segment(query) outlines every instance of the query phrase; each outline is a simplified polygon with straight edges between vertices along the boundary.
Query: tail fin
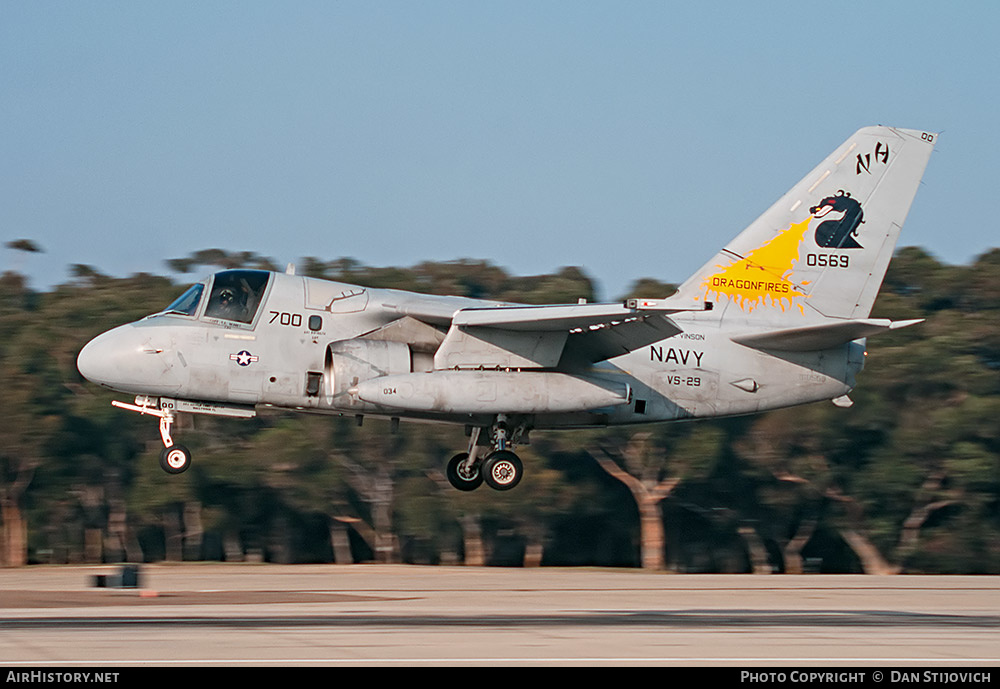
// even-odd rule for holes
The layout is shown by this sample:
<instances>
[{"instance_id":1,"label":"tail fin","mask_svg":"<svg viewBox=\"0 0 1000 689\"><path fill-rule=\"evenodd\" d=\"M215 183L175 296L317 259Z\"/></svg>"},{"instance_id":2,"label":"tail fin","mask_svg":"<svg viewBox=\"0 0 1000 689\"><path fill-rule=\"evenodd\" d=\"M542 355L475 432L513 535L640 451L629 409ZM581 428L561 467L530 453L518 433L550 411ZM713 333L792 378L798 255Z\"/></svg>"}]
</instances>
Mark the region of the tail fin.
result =
<instances>
[{"instance_id":1,"label":"tail fin","mask_svg":"<svg viewBox=\"0 0 1000 689\"><path fill-rule=\"evenodd\" d=\"M821 317L868 318L895 247L896 242L938 134L878 126L860 129L680 287L674 298L711 301L725 319L747 319L755 322L800 323Z\"/></svg>"}]
</instances>

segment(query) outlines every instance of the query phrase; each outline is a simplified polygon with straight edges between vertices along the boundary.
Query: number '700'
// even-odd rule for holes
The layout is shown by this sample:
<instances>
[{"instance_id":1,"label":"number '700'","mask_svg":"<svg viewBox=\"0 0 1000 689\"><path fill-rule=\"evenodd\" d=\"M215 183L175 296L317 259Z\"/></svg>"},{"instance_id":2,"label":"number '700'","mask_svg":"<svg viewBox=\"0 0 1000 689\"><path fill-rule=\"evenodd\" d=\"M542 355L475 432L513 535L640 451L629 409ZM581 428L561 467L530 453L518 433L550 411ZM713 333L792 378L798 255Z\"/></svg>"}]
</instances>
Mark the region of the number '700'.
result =
<instances>
[{"instance_id":1,"label":"number '700'","mask_svg":"<svg viewBox=\"0 0 1000 689\"><path fill-rule=\"evenodd\" d=\"M273 324L277 321L280 325L296 327L301 327L302 323L302 315L285 312L269 311L272 316L269 323Z\"/></svg>"}]
</instances>

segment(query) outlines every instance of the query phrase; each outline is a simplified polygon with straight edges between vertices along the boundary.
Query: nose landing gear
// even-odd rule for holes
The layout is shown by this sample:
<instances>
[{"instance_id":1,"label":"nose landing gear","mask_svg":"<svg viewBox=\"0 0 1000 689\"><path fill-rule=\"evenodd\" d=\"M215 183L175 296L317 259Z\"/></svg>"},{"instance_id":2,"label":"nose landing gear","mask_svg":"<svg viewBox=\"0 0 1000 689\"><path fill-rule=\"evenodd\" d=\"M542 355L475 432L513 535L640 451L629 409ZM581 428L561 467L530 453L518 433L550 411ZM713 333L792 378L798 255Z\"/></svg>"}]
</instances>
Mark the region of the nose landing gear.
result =
<instances>
[{"instance_id":1,"label":"nose landing gear","mask_svg":"<svg viewBox=\"0 0 1000 689\"><path fill-rule=\"evenodd\" d=\"M176 418L173 410L169 408L157 408L151 405L153 400L143 397L137 397L137 404L124 403L116 400L112 401L112 405L123 409L160 417L159 430L164 447L161 451L159 461L161 468L166 472L172 474L181 474L191 466L192 456L189 450L184 446L173 442L171 435L171 428Z\"/></svg>"},{"instance_id":2,"label":"nose landing gear","mask_svg":"<svg viewBox=\"0 0 1000 689\"><path fill-rule=\"evenodd\" d=\"M170 433L170 429L175 418L172 412L168 410L162 410L160 421L160 432L164 447L160 454L160 467L169 474L178 474L187 470L191 464L191 453L185 446L174 443Z\"/></svg>"},{"instance_id":3,"label":"nose landing gear","mask_svg":"<svg viewBox=\"0 0 1000 689\"><path fill-rule=\"evenodd\" d=\"M146 415L158 416L160 420L159 429L164 447L159 458L161 468L169 474L181 474L190 467L192 459L191 453L185 446L175 443L171 436L171 429L177 413L200 414L238 418L252 418L257 414L252 406L225 405L163 397L159 398L139 395L133 404L115 400L111 402L113 406Z\"/></svg>"}]
</instances>

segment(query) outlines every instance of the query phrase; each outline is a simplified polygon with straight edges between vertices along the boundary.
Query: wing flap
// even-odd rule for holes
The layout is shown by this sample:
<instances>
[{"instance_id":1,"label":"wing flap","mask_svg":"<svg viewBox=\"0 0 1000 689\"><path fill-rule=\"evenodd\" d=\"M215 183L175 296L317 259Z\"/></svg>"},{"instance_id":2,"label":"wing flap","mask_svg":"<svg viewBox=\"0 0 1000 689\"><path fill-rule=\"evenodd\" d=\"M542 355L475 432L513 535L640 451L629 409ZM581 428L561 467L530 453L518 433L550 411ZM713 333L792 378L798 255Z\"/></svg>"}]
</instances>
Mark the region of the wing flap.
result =
<instances>
[{"instance_id":1,"label":"wing flap","mask_svg":"<svg viewBox=\"0 0 1000 689\"><path fill-rule=\"evenodd\" d=\"M654 314L647 317L634 319L612 326L590 328L571 333L565 349L567 360L575 359L577 363L594 363L623 355L640 348L674 336L683 331L672 319L662 315Z\"/></svg>"}]
</instances>

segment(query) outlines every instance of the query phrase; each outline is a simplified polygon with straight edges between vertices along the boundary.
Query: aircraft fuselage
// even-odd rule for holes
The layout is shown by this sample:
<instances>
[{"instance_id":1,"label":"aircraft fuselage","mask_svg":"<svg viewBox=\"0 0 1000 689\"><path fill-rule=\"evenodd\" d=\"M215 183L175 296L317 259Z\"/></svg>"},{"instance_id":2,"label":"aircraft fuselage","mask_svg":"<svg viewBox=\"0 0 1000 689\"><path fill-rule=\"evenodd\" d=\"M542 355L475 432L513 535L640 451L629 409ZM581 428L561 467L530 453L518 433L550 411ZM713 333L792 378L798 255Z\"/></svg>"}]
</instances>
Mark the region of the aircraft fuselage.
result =
<instances>
[{"instance_id":1,"label":"aircraft fuselage","mask_svg":"<svg viewBox=\"0 0 1000 689\"><path fill-rule=\"evenodd\" d=\"M532 416L531 428L627 424L740 414L842 396L852 388L863 363L863 344L847 343L825 351L769 353L737 344L706 313L673 315L684 332L600 363L560 371L539 367L435 370L432 342L421 344L378 332L412 309L441 311L442 319L461 308L511 306L457 297L439 297L363 287L280 273L268 273L260 304L248 322L229 321L212 314L205 298L190 314L165 312L112 330L96 338L80 355L80 369L88 379L119 392L222 404L277 407L340 414L409 417L458 423L485 423L501 409ZM416 399L394 402L391 393L357 395L359 384L389 378L399 384L417 383ZM212 278L204 283L204 295L213 292ZM591 389L591 396L579 397L583 389ZM493 403L499 393L506 404ZM308 296L323 295L311 304ZM448 328L438 327L442 339Z\"/></svg>"}]
</instances>

